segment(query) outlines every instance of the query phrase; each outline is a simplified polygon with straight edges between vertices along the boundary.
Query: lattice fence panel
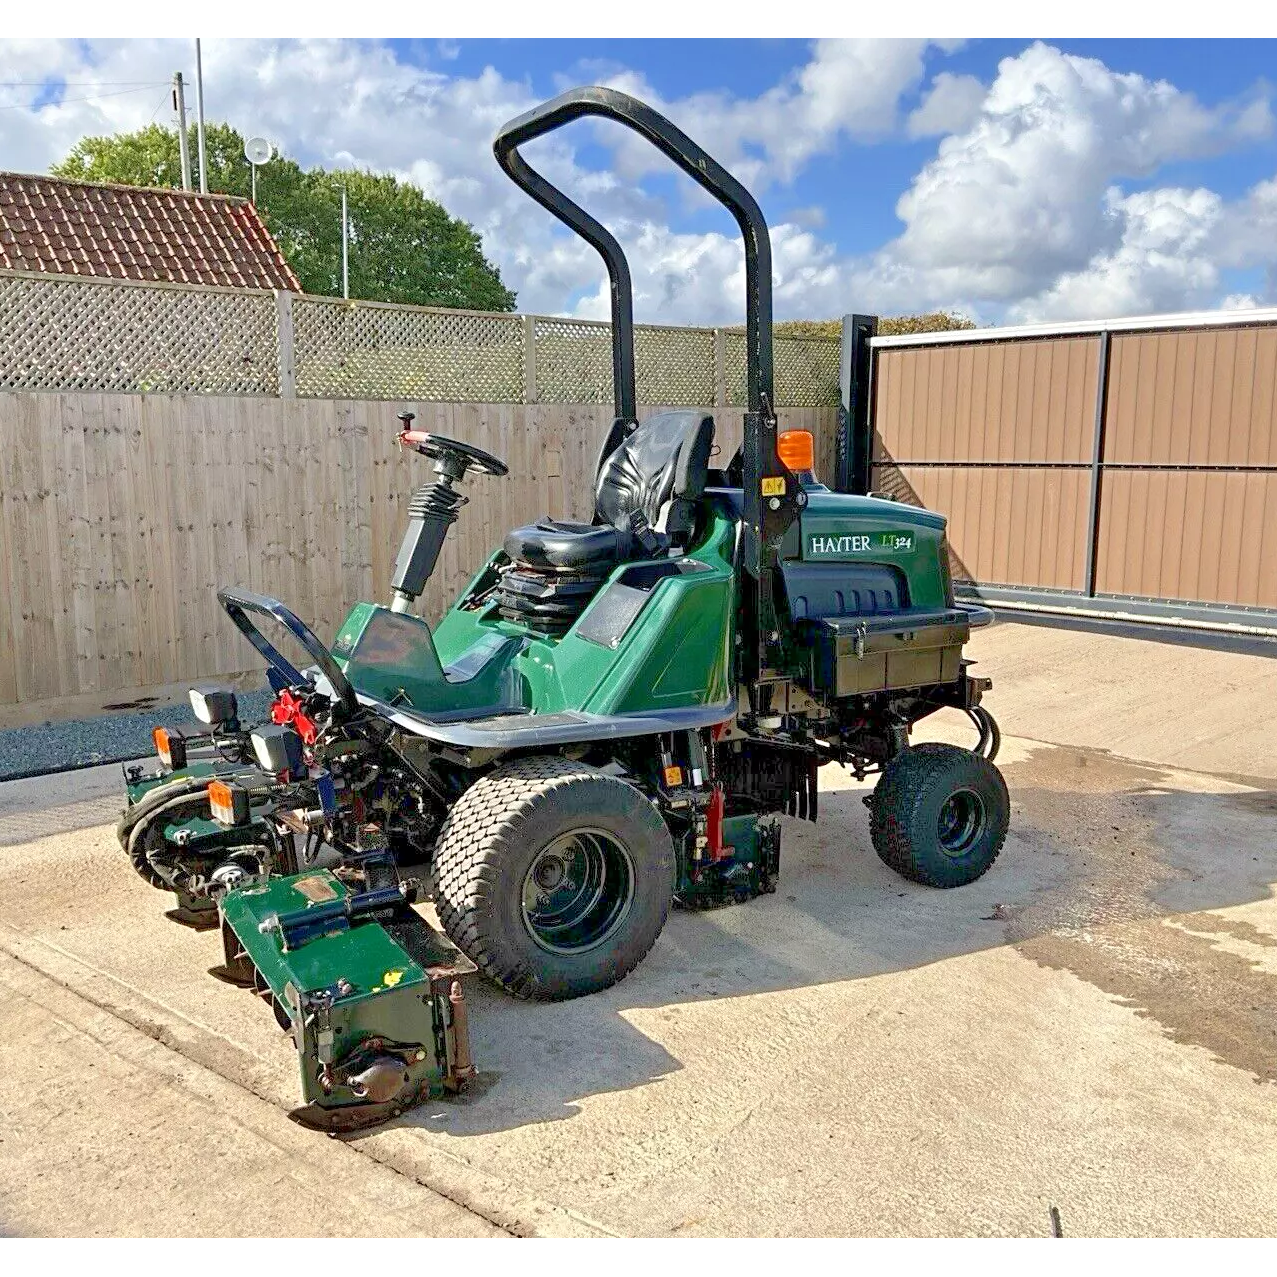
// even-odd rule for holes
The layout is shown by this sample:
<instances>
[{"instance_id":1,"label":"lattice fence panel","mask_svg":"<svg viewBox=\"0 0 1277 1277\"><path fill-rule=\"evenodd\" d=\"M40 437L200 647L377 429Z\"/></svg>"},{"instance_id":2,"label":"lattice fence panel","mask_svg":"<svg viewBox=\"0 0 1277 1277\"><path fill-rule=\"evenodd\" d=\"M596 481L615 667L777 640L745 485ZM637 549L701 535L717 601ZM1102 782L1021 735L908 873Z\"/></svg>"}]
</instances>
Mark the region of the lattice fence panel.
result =
<instances>
[{"instance_id":1,"label":"lattice fence panel","mask_svg":"<svg viewBox=\"0 0 1277 1277\"><path fill-rule=\"evenodd\" d=\"M524 395L524 326L520 316L443 310L298 297L293 302L295 383L297 396L320 398L407 398L428 401L477 402L521 402Z\"/></svg>"},{"instance_id":2,"label":"lattice fence panel","mask_svg":"<svg viewBox=\"0 0 1277 1277\"><path fill-rule=\"evenodd\" d=\"M840 343L835 339L812 339L776 338L774 353L776 402L778 406L807 407L838 405L840 396Z\"/></svg>"},{"instance_id":3,"label":"lattice fence panel","mask_svg":"<svg viewBox=\"0 0 1277 1277\"><path fill-rule=\"evenodd\" d=\"M272 294L191 287L139 285L126 282L0 274L0 389L113 391L137 393L278 394L276 307Z\"/></svg>"},{"instance_id":4,"label":"lattice fence panel","mask_svg":"<svg viewBox=\"0 0 1277 1277\"><path fill-rule=\"evenodd\" d=\"M806 407L835 406L839 403L840 343L835 339L781 338L774 338L774 382L777 407ZM733 330L724 334L726 401L735 407L746 404L746 340L743 332Z\"/></svg>"},{"instance_id":5,"label":"lattice fence panel","mask_svg":"<svg viewBox=\"0 0 1277 1277\"><path fill-rule=\"evenodd\" d=\"M710 408L715 404L715 359L713 330L637 326L635 335L637 396L639 403Z\"/></svg>"},{"instance_id":6,"label":"lattice fence panel","mask_svg":"<svg viewBox=\"0 0 1277 1277\"><path fill-rule=\"evenodd\" d=\"M535 364L537 401L543 403L610 403L614 398L612 368L610 325L591 322L538 317L535 321Z\"/></svg>"},{"instance_id":7,"label":"lattice fence panel","mask_svg":"<svg viewBox=\"0 0 1277 1277\"><path fill-rule=\"evenodd\" d=\"M747 396L746 361L746 344L744 332L729 330L724 335L723 345L725 366L723 374L726 400L727 404L733 406L745 406Z\"/></svg>"},{"instance_id":8,"label":"lattice fence panel","mask_svg":"<svg viewBox=\"0 0 1277 1277\"><path fill-rule=\"evenodd\" d=\"M539 318L535 321L537 401L552 403L607 403L613 401L611 326L591 321ZM636 388L639 404L709 407L715 402L714 332L708 329L685 329L637 325L635 331Z\"/></svg>"}]
</instances>

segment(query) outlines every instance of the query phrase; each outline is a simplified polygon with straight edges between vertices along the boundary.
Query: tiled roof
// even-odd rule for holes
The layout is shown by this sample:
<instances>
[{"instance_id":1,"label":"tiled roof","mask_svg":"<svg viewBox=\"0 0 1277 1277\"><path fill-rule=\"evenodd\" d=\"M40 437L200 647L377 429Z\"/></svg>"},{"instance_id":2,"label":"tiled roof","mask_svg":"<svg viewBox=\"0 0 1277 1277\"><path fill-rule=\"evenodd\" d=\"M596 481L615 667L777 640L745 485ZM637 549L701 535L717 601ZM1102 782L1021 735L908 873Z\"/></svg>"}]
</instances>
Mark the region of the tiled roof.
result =
<instances>
[{"instance_id":1,"label":"tiled roof","mask_svg":"<svg viewBox=\"0 0 1277 1277\"><path fill-rule=\"evenodd\" d=\"M14 270L209 285L301 291L300 283L280 252L253 204L241 198L176 190L74 182L44 176L0 173L0 267Z\"/></svg>"}]
</instances>

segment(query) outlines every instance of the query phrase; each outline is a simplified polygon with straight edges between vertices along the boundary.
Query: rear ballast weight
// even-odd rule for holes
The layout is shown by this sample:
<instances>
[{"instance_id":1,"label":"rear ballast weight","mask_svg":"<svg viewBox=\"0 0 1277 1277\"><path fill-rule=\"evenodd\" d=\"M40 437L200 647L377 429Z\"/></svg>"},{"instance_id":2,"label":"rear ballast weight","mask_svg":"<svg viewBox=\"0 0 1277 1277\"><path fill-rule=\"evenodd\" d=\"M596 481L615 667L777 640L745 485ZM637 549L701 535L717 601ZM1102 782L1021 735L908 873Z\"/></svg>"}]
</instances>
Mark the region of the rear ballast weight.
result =
<instances>
[{"instance_id":1,"label":"rear ballast weight","mask_svg":"<svg viewBox=\"0 0 1277 1277\"><path fill-rule=\"evenodd\" d=\"M461 974L474 969L515 996L556 1000L595 992L627 976L655 944L671 907L729 906L776 890L783 817L818 818L820 767L836 764L879 782L866 800L876 853L906 879L938 887L960 887L987 871L1002 849L1010 809L994 759L999 735L963 646L989 613L954 600L943 515L875 497L831 490L815 478L810 434L781 430L773 399L770 236L748 191L680 130L639 101L607 88L571 91L509 123L495 139L496 160L515 182L600 252L610 277L616 418L599 452L589 524L547 519L512 530L433 629L415 611L472 475L504 476L505 463L478 447L416 429L412 413L401 413L397 444L432 461L435 476L414 493L386 604L356 603L329 646L281 601L233 587L218 594L227 614L266 662L274 697L268 725L242 726L230 691L205 686L191 693L201 732L157 736L158 771L130 774L120 840L147 881L178 893L182 920L223 928L225 977L256 989L294 1036L308 1121L331 1130L378 1121L429 1094L463 1090L471 1075ZM613 235L525 162L522 144L589 114L636 130L727 207L743 233L746 263L746 406L742 446L723 469L710 468L714 419L691 409L637 418L630 269ZM913 725L946 706L969 715L978 737L975 748L909 743ZM428 894L442 934L418 909Z\"/></svg>"}]
</instances>

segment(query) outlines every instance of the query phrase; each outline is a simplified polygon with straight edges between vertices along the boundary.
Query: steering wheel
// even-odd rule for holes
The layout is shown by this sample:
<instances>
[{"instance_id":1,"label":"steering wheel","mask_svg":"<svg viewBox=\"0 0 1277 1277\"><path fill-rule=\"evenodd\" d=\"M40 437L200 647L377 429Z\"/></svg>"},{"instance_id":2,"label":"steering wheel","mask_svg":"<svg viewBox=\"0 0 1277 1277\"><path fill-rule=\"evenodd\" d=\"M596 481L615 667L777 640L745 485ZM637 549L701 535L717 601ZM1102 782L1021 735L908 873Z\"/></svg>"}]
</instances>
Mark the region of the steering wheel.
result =
<instances>
[{"instance_id":1,"label":"steering wheel","mask_svg":"<svg viewBox=\"0 0 1277 1277\"><path fill-rule=\"evenodd\" d=\"M401 446L408 447L441 464L452 479L461 479L469 469L495 477L504 477L509 473L507 464L486 451L469 444L436 434L410 429L415 414L406 412L398 415L404 427L397 438Z\"/></svg>"}]
</instances>

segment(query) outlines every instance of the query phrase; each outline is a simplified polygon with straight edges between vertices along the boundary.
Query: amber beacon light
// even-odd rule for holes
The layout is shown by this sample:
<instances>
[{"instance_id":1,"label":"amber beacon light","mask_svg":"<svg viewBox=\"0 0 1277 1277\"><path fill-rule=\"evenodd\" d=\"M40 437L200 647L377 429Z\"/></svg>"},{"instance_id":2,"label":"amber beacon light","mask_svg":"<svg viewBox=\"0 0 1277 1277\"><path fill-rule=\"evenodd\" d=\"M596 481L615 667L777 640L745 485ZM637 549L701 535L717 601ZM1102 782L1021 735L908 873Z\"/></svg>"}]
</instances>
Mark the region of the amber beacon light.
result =
<instances>
[{"instance_id":1,"label":"amber beacon light","mask_svg":"<svg viewBox=\"0 0 1277 1277\"><path fill-rule=\"evenodd\" d=\"M814 441L811 432L804 430L789 430L780 434L778 440L778 454L785 466L792 471L797 472L814 470Z\"/></svg>"}]
</instances>

